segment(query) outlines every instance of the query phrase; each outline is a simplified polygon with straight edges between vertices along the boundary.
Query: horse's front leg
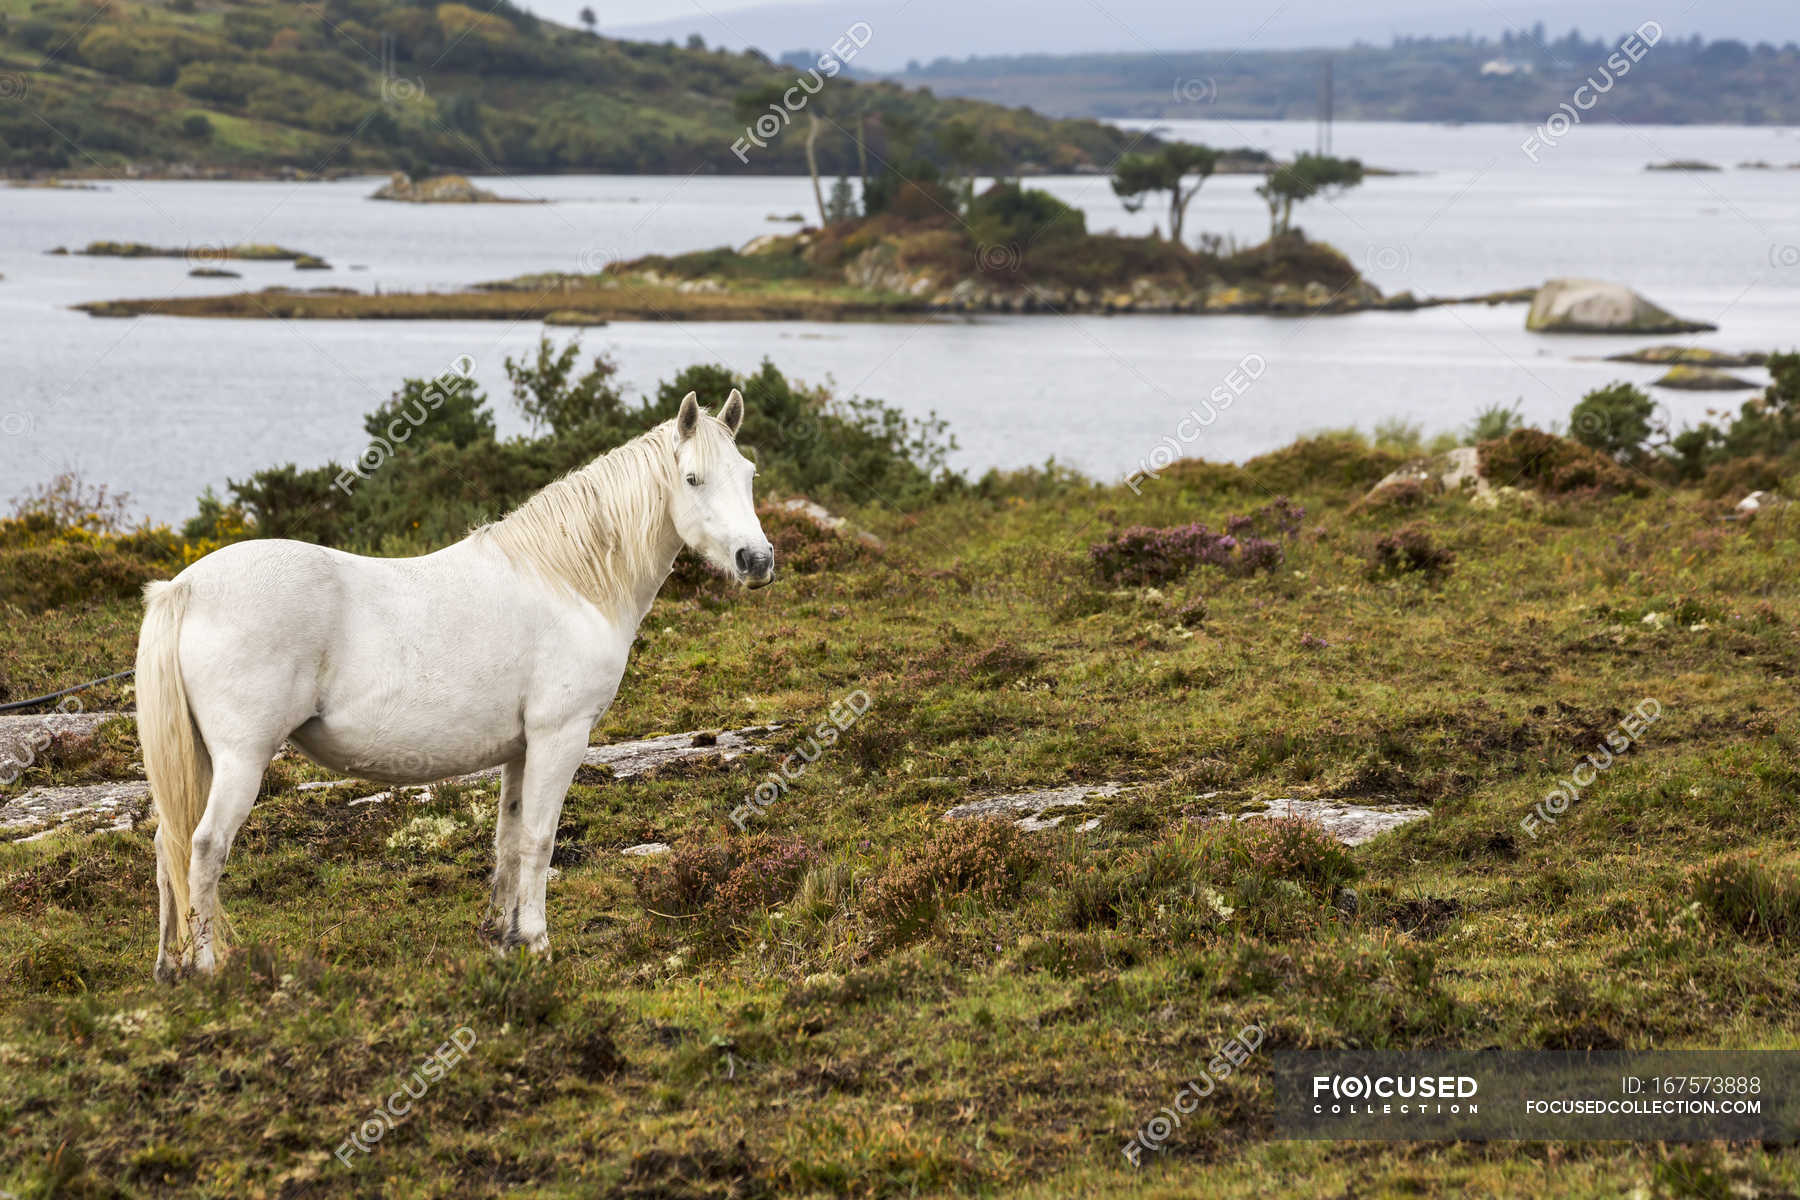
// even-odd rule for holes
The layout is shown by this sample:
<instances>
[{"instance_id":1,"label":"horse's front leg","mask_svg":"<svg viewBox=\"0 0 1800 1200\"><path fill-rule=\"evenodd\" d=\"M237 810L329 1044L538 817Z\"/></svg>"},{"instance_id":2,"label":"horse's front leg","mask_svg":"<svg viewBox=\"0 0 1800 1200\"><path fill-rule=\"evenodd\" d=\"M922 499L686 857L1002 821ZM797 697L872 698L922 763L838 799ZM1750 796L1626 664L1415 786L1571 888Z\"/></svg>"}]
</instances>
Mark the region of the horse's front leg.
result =
<instances>
[{"instance_id":1,"label":"horse's front leg","mask_svg":"<svg viewBox=\"0 0 1800 1200\"><path fill-rule=\"evenodd\" d=\"M518 834L523 801L524 764L522 758L502 765L502 783L496 821L495 862L490 900L485 914L477 930L481 938L500 948L511 926L513 908L517 897L519 878Z\"/></svg>"},{"instance_id":2,"label":"horse's front leg","mask_svg":"<svg viewBox=\"0 0 1800 1200\"><path fill-rule=\"evenodd\" d=\"M561 809L573 776L586 749L591 722L585 721L534 736L528 733L516 841L517 886L503 945L510 947L521 946L534 953L547 953L546 886Z\"/></svg>"}]
</instances>

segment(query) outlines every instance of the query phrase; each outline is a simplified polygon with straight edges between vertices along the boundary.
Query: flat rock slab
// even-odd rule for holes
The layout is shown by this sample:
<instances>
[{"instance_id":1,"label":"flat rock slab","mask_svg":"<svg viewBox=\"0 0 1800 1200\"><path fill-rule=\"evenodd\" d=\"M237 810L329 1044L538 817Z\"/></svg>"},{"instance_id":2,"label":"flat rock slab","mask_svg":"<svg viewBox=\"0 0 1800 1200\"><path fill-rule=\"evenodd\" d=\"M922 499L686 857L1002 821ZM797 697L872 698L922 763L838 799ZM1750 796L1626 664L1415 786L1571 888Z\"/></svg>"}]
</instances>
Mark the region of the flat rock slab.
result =
<instances>
[{"instance_id":1,"label":"flat rock slab","mask_svg":"<svg viewBox=\"0 0 1800 1200\"><path fill-rule=\"evenodd\" d=\"M1070 812L1052 814L1055 809L1083 809L1088 799L1110 797L1124 791L1124 785L1113 781L1095 785L1074 785L991 797L970 801L952 808L944 814L944 819L977 819L1010 818L1023 829L1034 831L1057 827ZM1099 818L1090 818L1079 827L1083 832L1099 826Z\"/></svg>"},{"instance_id":2,"label":"flat rock slab","mask_svg":"<svg viewBox=\"0 0 1800 1200\"><path fill-rule=\"evenodd\" d=\"M85 737L107 721L120 716L129 718L131 714L115 712L72 712L52 711L44 713L0 715L0 777L4 777L8 768L21 768L31 763L51 739L70 736Z\"/></svg>"},{"instance_id":3,"label":"flat rock slab","mask_svg":"<svg viewBox=\"0 0 1800 1200\"><path fill-rule=\"evenodd\" d=\"M112 828L130 828L148 813L149 789L142 779L90 785L35 788L0 805L0 839L33 841L82 816L96 814L112 818ZM675 762L706 758L731 761L754 749L782 726L764 725L716 733L700 731L590 747L582 758L585 765L607 767L617 779L631 778ZM59 735L69 730L84 732L119 713L95 713L12 719L34 723L19 734L29 746L43 728ZM350 805L380 804L399 797L420 798L428 791L428 785L392 789L352 799ZM308 791L355 785L353 779L300 783L299 790ZM459 777L448 782L481 782L499 777L500 770L495 768Z\"/></svg>"},{"instance_id":4,"label":"flat rock slab","mask_svg":"<svg viewBox=\"0 0 1800 1200\"><path fill-rule=\"evenodd\" d=\"M1368 806L1333 800L1276 799L1260 801L1266 806L1260 811L1215 815L1205 820L1295 818L1316 822L1328 834L1348 846L1359 845L1380 834L1431 815L1426 809ZM1127 790L1126 785L1109 782L1095 785L1073 785L988 797L965 802L946 811L945 819L1011 819L1022 828L1033 831L1054 828L1086 806L1088 799L1111 797ZM1085 820L1078 828L1086 832L1100 826L1100 817ZM1216 792L1200 798L1212 799Z\"/></svg>"},{"instance_id":5,"label":"flat rock slab","mask_svg":"<svg viewBox=\"0 0 1800 1200\"><path fill-rule=\"evenodd\" d=\"M1267 801L1263 811L1235 814L1235 820L1299 818L1317 823L1331 836L1348 846L1360 845L1381 834L1429 816L1429 810L1414 808L1382 808L1328 800L1277 799Z\"/></svg>"},{"instance_id":6,"label":"flat rock slab","mask_svg":"<svg viewBox=\"0 0 1800 1200\"><path fill-rule=\"evenodd\" d=\"M778 725L763 725L716 733L683 733L615 744L589 747L582 760L587 765L608 767L616 778L629 778L684 759L715 757L723 761L731 761L752 750L782 727Z\"/></svg>"},{"instance_id":7,"label":"flat rock slab","mask_svg":"<svg viewBox=\"0 0 1800 1200\"><path fill-rule=\"evenodd\" d=\"M149 799L148 785L142 781L124 781L96 784L34 789L0 805L0 837L13 841L34 841L79 818L90 816L108 819L110 829L130 829L147 813Z\"/></svg>"}]
</instances>

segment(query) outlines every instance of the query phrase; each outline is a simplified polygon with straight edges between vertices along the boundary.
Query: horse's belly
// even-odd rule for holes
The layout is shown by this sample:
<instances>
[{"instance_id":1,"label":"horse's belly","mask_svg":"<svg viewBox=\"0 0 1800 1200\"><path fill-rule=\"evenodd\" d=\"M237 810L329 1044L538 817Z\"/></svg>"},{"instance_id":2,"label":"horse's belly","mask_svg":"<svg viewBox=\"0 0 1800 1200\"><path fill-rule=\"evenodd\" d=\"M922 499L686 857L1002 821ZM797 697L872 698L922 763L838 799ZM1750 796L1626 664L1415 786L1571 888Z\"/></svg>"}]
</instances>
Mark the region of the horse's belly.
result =
<instances>
[{"instance_id":1,"label":"horse's belly","mask_svg":"<svg viewBox=\"0 0 1800 1200\"><path fill-rule=\"evenodd\" d=\"M473 772L515 759L525 748L523 729L469 729L461 732L425 726L395 732L340 719L313 718L289 737L309 758L332 769L362 778L389 783L425 783Z\"/></svg>"}]
</instances>

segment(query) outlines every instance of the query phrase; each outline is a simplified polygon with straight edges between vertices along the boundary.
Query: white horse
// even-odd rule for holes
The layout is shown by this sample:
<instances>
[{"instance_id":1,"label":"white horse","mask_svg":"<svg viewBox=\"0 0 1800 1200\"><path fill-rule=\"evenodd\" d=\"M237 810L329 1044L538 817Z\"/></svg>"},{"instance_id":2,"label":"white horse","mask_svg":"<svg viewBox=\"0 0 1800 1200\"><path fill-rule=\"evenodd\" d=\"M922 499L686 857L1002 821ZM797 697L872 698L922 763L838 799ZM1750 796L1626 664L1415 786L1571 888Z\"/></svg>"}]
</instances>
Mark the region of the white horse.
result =
<instances>
[{"instance_id":1,"label":"white horse","mask_svg":"<svg viewBox=\"0 0 1800 1200\"><path fill-rule=\"evenodd\" d=\"M511 514L432 555L379 560L289 540L251 540L220 549L168 581L150 584L137 659L138 720L145 763L156 807L160 927L156 978L172 982L186 969L210 973L223 947L218 882L234 838L251 808L267 765L285 739L331 770L391 783L424 783L497 765L503 768L492 897L481 931L500 948L548 949L544 889L561 807L594 725L615 697L639 625L685 544L750 588L773 581L773 550L755 517L752 466L733 444L745 412L736 389L714 418L688 393L677 416L540 491Z\"/></svg>"}]
</instances>

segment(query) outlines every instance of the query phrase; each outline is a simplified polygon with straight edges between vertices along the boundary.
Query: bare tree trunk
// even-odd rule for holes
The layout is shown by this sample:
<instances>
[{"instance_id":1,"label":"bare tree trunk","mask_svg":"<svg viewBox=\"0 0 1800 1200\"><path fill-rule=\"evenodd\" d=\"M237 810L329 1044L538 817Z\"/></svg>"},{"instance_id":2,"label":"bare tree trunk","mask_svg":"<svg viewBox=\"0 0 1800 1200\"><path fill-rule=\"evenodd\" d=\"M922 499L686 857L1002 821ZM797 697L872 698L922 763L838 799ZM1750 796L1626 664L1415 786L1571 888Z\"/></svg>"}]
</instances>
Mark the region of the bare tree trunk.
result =
<instances>
[{"instance_id":1,"label":"bare tree trunk","mask_svg":"<svg viewBox=\"0 0 1800 1200\"><path fill-rule=\"evenodd\" d=\"M867 114L858 116L857 137L857 147L860 181L863 192L867 190L869 179L867 156L865 124Z\"/></svg>"},{"instance_id":2,"label":"bare tree trunk","mask_svg":"<svg viewBox=\"0 0 1800 1200\"><path fill-rule=\"evenodd\" d=\"M825 201L823 196L815 150L815 145L821 129L821 124L817 115L808 111L809 127L805 147L811 181L820 218L821 229L829 224Z\"/></svg>"}]
</instances>

